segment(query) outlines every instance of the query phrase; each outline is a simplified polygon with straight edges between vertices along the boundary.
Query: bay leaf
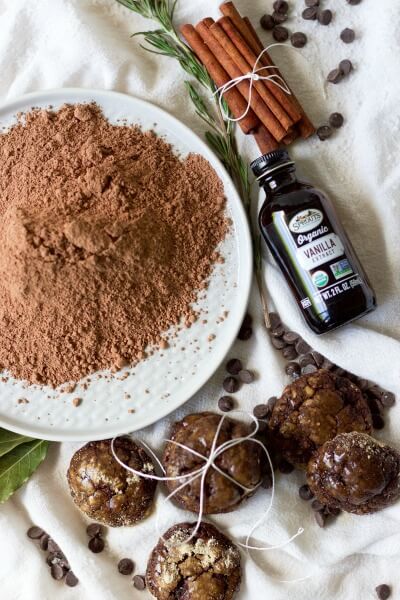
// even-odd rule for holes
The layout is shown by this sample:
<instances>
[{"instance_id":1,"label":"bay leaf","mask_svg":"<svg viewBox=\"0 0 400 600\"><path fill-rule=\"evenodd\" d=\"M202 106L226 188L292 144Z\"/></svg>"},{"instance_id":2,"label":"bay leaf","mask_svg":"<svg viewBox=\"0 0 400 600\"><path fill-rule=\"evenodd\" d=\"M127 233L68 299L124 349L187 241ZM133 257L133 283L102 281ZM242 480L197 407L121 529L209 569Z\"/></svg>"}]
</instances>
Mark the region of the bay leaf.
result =
<instances>
[{"instance_id":1,"label":"bay leaf","mask_svg":"<svg viewBox=\"0 0 400 600\"><path fill-rule=\"evenodd\" d=\"M28 442L32 441L32 438L31 438L0 428L0 457L6 454L17 446L22 444Z\"/></svg>"},{"instance_id":2,"label":"bay leaf","mask_svg":"<svg viewBox=\"0 0 400 600\"><path fill-rule=\"evenodd\" d=\"M47 453L49 442L41 440L34 440L17 446L12 450L0 458L0 503L4 502L19 488L26 482L44 459Z\"/></svg>"}]
</instances>

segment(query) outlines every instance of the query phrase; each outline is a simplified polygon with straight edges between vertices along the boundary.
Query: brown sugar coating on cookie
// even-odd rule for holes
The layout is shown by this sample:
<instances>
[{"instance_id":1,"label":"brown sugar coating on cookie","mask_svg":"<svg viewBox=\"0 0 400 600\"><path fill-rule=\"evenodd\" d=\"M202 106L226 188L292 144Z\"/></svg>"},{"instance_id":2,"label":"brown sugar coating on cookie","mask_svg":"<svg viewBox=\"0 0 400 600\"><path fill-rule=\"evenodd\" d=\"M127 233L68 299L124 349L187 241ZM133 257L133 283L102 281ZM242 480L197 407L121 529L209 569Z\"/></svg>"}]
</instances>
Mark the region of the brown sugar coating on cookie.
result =
<instances>
[{"instance_id":1,"label":"brown sugar coating on cookie","mask_svg":"<svg viewBox=\"0 0 400 600\"><path fill-rule=\"evenodd\" d=\"M365 514L378 511L390 505L400 497L400 453L389 446L383 444L366 434L354 432L339 435L332 440L325 443L309 462L307 470L307 478L309 487L319 501L327 506L358 514Z\"/></svg>"},{"instance_id":2,"label":"brown sugar coating on cookie","mask_svg":"<svg viewBox=\"0 0 400 600\"><path fill-rule=\"evenodd\" d=\"M246 441L228 449L217 457L215 463L219 468L246 488L256 488L262 478L262 450L259 445L250 441ZM221 420L221 415L209 412L187 415L183 420L175 424L170 439L186 446L207 457L209 456L213 441L219 424ZM206 477L204 489L205 499L204 514L211 514L230 511L237 507L244 498L251 495L210 466ZM203 467L206 462L188 451L168 441L164 451L163 462L167 477L173 477L188 474ZM199 506L201 486L201 478L197 477L194 481L175 494L174 498L188 510L195 512L199 512ZM225 418L218 438L217 447L229 440L249 435L254 427L231 419ZM166 482L168 488L171 493L182 484L183 480Z\"/></svg>"},{"instance_id":3,"label":"brown sugar coating on cookie","mask_svg":"<svg viewBox=\"0 0 400 600\"><path fill-rule=\"evenodd\" d=\"M90 442L81 448L73 455L67 475L69 485L72 497L77 506L90 518L114 527L132 525L146 517L150 513L156 486L156 481L142 478L124 469L114 458L111 451L111 439L102 441ZM153 474L154 466L145 451L133 441L127 438L117 438L114 444L115 451L119 459L133 469L149 474Z\"/></svg>"},{"instance_id":4,"label":"brown sugar coating on cookie","mask_svg":"<svg viewBox=\"0 0 400 600\"><path fill-rule=\"evenodd\" d=\"M202 522L199 531L193 539L187 542L196 524L183 523L173 526L164 535L152 552L148 562L146 577L147 586L150 592L159 600L232 600L240 584L241 579L240 556L238 549L230 540L211 524Z\"/></svg>"},{"instance_id":5,"label":"brown sugar coating on cookie","mask_svg":"<svg viewBox=\"0 0 400 600\"><path fill-rule=\"evenodd\" d=\"M372 429L372 419L369 407L360 389L346 378L338 376L325 370L319 370L313 374L305 375L286 387L281 397L275 404L269 424L277 451L292 464L301 468L305 468L314 451L327 441L334 438L337 434L355 431L371 433Z\"/></svg>"}]
</instances>

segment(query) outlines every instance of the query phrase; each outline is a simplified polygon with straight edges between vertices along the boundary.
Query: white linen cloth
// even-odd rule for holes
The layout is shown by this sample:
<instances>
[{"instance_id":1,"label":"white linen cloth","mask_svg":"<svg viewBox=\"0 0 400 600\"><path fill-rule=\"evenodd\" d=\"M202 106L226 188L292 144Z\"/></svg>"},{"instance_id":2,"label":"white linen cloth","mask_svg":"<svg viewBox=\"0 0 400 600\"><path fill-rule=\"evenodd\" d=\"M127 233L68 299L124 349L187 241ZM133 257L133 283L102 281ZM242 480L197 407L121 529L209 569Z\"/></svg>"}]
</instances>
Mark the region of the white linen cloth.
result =
<instances>
[{"instance_id":1,"label":"white linen cloth","mask_svg":"<svg viewBox=\"0 0 400 600\"><path fill-rule=\"evenodd\" d=\"M300 54L278 48L272 51L317 124L325 121L329 113L339 109L347 119L344 128L323 144L316 139L296 144L292 152L303 175L331 194L378 295L379 310L358 322L319 339L306 329L280 274L268 258L266 275L269 292L287 324L306 338L311 344L341 366L382 385L400 395L400 245L399 168L400 84L400 10L396 2L380 0L379 4L366 0L353 8L343 1L333 3L334 21L329 27L301 20L302 0L291 3L290 29L306 31L310 41ZM195 116L182 84L186 77L172 60L145 53L130 33L154 26L110 0L0 0L0 101L4 101L32 91L68 86L114 89L148 99L172 112L201 135L204 126ZM131 556L136 564L136 573L144 573L148 554L157 541L154 515L136 527L108 530L106 551L96 556L87 549L86 520L76 509L68 493L65 474L71 455L81 444L52 444L48 458L31 480L0 509L0 600L49 600L53 598L81 600L122 600L148 598L150 594L133 589L130 578L117 573L117 561ZM304 526L304 535L282 550L243 556L243 582L237 600L321 599L353 600L373 598L375 586L386 581L394 586L394 598L400 598L400 504L371 517L343 515L332 525L321 531L314 523L309 505L298 499L298 487L304 480L300 472L278 477L276 500L269 522L256 533L258 542L280 543ZM259 375L255 384L243 388L237 395L241 408L249 409L281 391L285 379L281 357L272 349L262 325L257 293L254 288L250 307L256 322L254 339L236 344L230 356L238 356ZM33 523L42 526L57 541L69 559L81 585L72 590L52 580L37 545L26 538L26 529ZM215 409L224 374L222 369L184 408L144 432L147 442L159 449L159 440L167 436L170 422L193 410ZM234 538L241 538L266 507L270 492L262 490L237 512L209 519ZM211 14L217 16L218 0L179 0L176 20L191 23ZM400 403L388 413L381 437L400 448ZM343 58L352 58L356 70L337 87L323 82L326 75ZM162 507L162 529L192 517L171 503ZM238 7L256 21L273 2L237 0ZM351 47L340 42L339 32L346 27L355 27L357 38ZM242 142L249 159L258 155L253 141ZM306 578L303 582L284 584L278 580ZM164 496L159 492L157 502L159 508Z\"/></svg>"}]
</instances>

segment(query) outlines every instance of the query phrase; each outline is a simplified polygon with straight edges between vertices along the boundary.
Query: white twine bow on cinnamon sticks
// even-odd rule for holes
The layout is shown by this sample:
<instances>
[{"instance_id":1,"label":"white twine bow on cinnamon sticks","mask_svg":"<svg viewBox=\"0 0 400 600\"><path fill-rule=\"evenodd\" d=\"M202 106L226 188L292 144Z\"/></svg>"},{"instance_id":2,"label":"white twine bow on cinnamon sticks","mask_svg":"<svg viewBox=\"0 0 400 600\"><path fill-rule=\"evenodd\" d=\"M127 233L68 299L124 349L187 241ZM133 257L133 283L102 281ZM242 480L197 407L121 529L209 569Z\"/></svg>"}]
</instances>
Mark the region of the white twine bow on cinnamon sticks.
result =
<instances>
[{"instance_id":1,"label":"white twine bow on cinnamon sticks","mask_svg":"<svg viewBox=\"0 0 400 600\"><path fill-rule=\"evenodd\" d=\"M271 65L258 67L263 56L272 48L278 46L283 46L288 47L284 44L274 43L262 50L257 59L251 72L233 79L221 86L214 92L213 96L218 95L219 99L220 110L224 115L224 101L223 103L224 94L237 86L244 81L249 81L249 90L247 108L242 114L237 117L231 116L228 112L224 117L229 121L234 122L238 122L244 119L248 114L251 109L253 94L254 82L261 81L268 81L280 88L286 94L291 95L291 91L284 79L276 71L276 65ZM273 73L268 75L262 75L259 73L272 69Z\"/></svg>"},{"instance_id":2,"label":"white twine bow on cinnamon sticks","mask_svg":"<svg viewBox=\"0 0 400 600\"><path fill-rule=\"evenodd\" d=\"M304 532L304 528L299 528L297 533L281 544L264 546L255 546L250 544L251 537L256 529L265 522L273 506L275 494L275 482L273 466L268 451L262 442L255 437L259 429L259 422L252 414L245 411L238 410L230 412L248 416L255 424L254 430L245 436L226 441L218 447L218 438L226 415L222 415L215 434L208 457L187 446L172 440L163 440L169 443L172 443L201 459L204 463L201 467L188 474L172 477L168 477L159 459L147 444L140 442L155 460L164 475L163 476L153 475L136 470L126 464L120 459L115 451L114 443L117 438L112 439L111 450L114 458L123 468L139 477L162 482L169 481L183 481L180 485L164 499L163 503L167 502L172 498L182 489L200 477L200 502L197 522L190 536L182 543L186 543L195 537L200 527L204 512L205 496L205 487L206 477L211 467L224 477L242 489L246 495L252 494L261 485L261 481L255 488L247 488L223 471L216 463L216 459L224 452L242 443L249 442L258 444L266 455L271 471L272 484L270 500L266 510L260 519L254 524L246 538L246 543L237 542L240 546L248 550L268 551L284 547ZM165 542L160 532L159 519L159 510L156 517L156 527L159 537Z\"/></svg>"}]
</instances>

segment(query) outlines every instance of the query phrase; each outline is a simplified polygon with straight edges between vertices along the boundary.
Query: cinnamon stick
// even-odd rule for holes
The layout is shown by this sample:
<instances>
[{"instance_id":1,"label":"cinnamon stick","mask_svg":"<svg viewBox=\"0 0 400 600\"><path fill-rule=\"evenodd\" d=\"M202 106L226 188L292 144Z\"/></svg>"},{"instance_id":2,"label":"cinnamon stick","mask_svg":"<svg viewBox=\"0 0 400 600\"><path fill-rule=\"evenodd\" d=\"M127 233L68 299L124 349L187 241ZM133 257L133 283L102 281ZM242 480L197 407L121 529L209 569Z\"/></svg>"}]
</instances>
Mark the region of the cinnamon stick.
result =
<instances>
[{"instance_id":1,"label":"cinnamon stick","mask_svg":"<svg viewBox=\"0 0 400 600\"><path fill-rule=\"evenodd\" d=\"M252 90L252 94L250 99L250 87L248 81L242 81L236 86L247 102L250 102L251 107L262 123L279 143L287 133L285 129L276 118L255 89ZM235 79L243 75L235 63L214 36L210 29L208 22L200 22L195 28L214 56L219 62L230 77L230 79Z\"/></svg>"},{"instance_id":2,"label":"cinnamon stick","mask_svg":"<svg viewBox=\"0 0 400 600\"><path fill-rule=\"evenodd\" d=\"M298 124L298 127L301 135L304 139L309 137L315 133L316 129L296 97L292 92L291 98L295 105L301 113L302 117ZM250 37L254 42L254 47L256 52L260 53L264 47L253 26L249 18L245 16L243 19L248 31L249 31ZM269 54L265 52L266 61L264 63L272 65L274 64ZM277 74L283 77L276 65L275 64Z\"/></svg>"},{"instance_id":3,"label":"cinnamon stick","mask_svg":"<svg viewBox=\"0 0 400 600\"><path fill-rule=\"evenodd\" d=\"M240 70L242 75L246 75L253 70L256 60L249 62L246 56L246 50L243 46L249 47L237 31L230 19L225 17L217 22L211 25L210 30L218 41ZM254 87L265 102L271 111L281 124L286 131L290 129L294 123L282 105L277 100L270 90L268 84L273 85L269 82L261 80L253 82Z\"/></svg>"},{"instance_id":4,"label":"cinnamon stick","mask_svg":"<svg viewBox=\"0 0 400 600\"><path fill-rule=\"evenodd\" d=\"M181 27L180 30L189 45L207 70L217 87L221 87L232 79L223 68L193 26L188 24ZM238 118L245 113L247 106L246 101L238 89L234 88L224 94L225 99L234 118ZM255 131L260 124L260 120L251 108L247 115L237 122L245 134L249 134Z\"/></svg>"},{"instance_id":5,"label":"cinnamon stick","mask_svg":"<svg viewBox=\"0 0 400 600\"><path fill-rule=\"evenodd\" d=\"M258 129L254 132L253 136L258 146L261 153L264 154L271 152L278 149L280 145L270 133L263 125L260 125Z\"/></svg>"}]
</instances>

